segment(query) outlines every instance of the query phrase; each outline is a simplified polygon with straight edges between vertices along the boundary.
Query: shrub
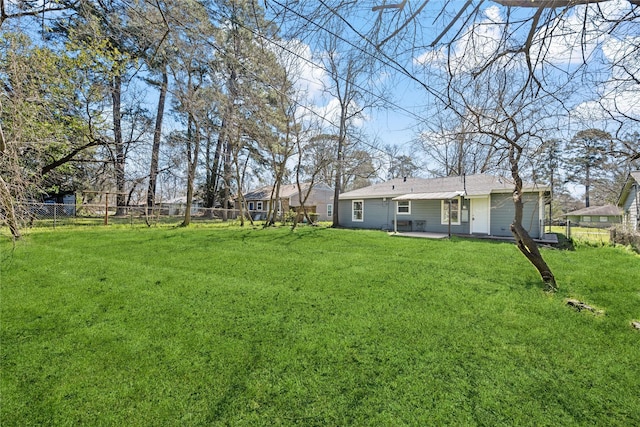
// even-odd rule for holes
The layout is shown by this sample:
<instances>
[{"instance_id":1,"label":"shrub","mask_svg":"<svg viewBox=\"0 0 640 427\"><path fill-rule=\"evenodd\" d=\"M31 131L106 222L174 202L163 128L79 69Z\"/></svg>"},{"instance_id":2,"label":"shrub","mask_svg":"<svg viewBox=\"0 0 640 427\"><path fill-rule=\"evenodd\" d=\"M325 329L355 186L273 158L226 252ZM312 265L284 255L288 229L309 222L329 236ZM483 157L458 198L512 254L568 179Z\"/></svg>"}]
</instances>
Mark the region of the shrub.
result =
<instances>
[{"instance_id":1,"label":"shrub","mask_svg":"<svg viewBox=\"0 0 640 427\"><path fill-rule=\"evenodd\" d=\"M634 230L627 226L622 225L610 228L610 239L611 243L619 244L632 247L634 251L640 253L640 232Z\"/></svg>"}]
</instances>

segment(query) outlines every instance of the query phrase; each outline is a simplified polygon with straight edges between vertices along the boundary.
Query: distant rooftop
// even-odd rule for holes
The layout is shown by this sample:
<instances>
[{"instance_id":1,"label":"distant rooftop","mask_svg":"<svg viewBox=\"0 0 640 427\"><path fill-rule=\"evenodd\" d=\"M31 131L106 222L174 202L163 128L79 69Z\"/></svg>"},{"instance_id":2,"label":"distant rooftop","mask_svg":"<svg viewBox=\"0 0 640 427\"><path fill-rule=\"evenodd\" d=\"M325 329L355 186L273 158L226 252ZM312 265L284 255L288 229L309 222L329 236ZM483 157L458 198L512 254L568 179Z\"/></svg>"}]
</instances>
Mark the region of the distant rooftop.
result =
<instances>
[{"instance_id":1,"label":"distant rooftop","mask_svg":"<svg viewBox=\"0 0 640 427\"><path fill-rule=\"evenodd\" d=\"M617 206L611 205L605 205L603 206L592 206L569 212L564 216L622 216L621 210Z\"/></svg>"}]
</instances>

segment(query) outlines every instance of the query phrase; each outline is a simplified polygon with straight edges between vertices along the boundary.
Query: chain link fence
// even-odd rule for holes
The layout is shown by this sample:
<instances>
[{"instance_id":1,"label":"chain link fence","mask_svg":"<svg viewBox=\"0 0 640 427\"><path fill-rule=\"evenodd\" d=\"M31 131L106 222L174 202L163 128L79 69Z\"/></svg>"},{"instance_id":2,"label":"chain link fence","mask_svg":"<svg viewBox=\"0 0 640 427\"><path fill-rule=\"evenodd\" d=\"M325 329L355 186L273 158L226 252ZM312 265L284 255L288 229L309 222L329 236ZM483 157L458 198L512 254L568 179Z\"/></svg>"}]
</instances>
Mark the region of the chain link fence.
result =
<instances>
[{"instance_id":1,"label":"chain link fence","mask_svg":"<svg viewBox=\"0 0 640 427\"><path fill-rule=\"evenodd\" d=\"M599 227L587 226L581 223L574 223L567 220L564 233L568 239L573 239L587 241L589 242L605 244L610 242L610 227Z\"/></svg>"},{"instance_id":2,"label":"chain link fence","mask_svg":"<svg viewBox=\"0 0 640 427\"><path fill-rule=\"evenodd\" d=\"M640 231L634 230L629 226L624 224L616 224L604 226L590 226L584 223L575 223L568 221L563 226L551 226L552 232L564 234L567 239L602 245L613 244L631 245L637 252L640 252Z\"/></svg>"},{"instance_id":3,"label":"chain link fence","mask_svg":"<svg viewBox=\"0 0 640 427\"><path fill-rule=\"evenodd\" d=\"M53 203L28 203L22 208L24 224L29 227L56 227L70 225L99 225L120 224L141 225L174 224L183 222L187 206L175 204L148 209L144 207L124 206L108 206L104 204L84 204L80 205ZM218 222L237 219L240 214L239 210L232 209L191 207L191 222Z\"/></svg>"}]
</instances>

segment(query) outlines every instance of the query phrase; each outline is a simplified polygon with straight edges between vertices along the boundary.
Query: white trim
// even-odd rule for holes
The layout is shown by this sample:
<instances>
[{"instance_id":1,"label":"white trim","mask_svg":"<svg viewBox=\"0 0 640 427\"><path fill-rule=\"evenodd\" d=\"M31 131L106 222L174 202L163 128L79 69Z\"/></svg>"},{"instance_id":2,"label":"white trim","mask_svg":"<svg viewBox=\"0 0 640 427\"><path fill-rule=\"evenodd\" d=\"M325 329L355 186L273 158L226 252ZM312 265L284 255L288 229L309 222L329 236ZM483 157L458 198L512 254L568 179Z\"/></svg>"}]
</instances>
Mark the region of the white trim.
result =
<instances>
[{"instance_id":1,"label":"white trim","mask_svg":"<svg viewBox=\"0 0 640 427\"><path fill-rule=\"evenodd\" d=\"M352 221L355 222L363 222L364 220L364 200L352 200L352 207L351 211L352 215ZM355 206L353 206L357 203L361 203L361 209L359 210L360 214L360 218L357 218L355 214L356 214Z\"/></svg>"},{"instance_id":2,"label":"white trim","mask_svg":"<svg viewBox=\"0 0 640 427\"><path fill-rule=\"evenodd\" d=\"M410 215L411 213L411 201L409 200L398 200L400 201L396 201L396 213L399 215ZM400 203L407 203L408 211L404 212L401 212L400 209Z\"/></svg>"},{"instance_id":3,"label":"white trim","mask_svg":"<svg viewBox=\"0 0 640 427\"><path fill-rule=\"evenodd\" d=\"M445 210L445 206L447 206L447 212L450 203L456 202L458 206L457 211L457 221L451 220L450 225L461 225L461 204L459 198L454 198L456 199L441 200L441 225L449 225L449 218L445 218L444 215Z\"/></svg>"},{"instance_id":4,"label":"white trim","mask_svg":"<svg viewBox=\"0 0 640 427\"><path fill-rule=\"evenodd\" d=\"M333 203L327 203L327 215L328 217L332 217L333 213Z\"/></svg>"},{"instance_id":5,"label":"white trim","mask_svg":"<svg viewBox=\"0 0 640 427\"><path fill-rule=\"evenodd\" d=\"M490 197L481 197L483 198L477 197L470 200L469 212L470 218L470 225L469 230L470 234L477 233L490 234ZM475 216L476 202L479 206L483 204L485 205L486 221L484 224L480 224L476 221Z\"/></svg>"},{"instance_id":6,"label":"white trim","mask_svg":"<svg viewBox=\"0 0 640 427\"><path fill-rule=\"evenodd\" d=\"M545 234L545 217L546 213L544 191L539 192L538 207L539 210L538 215L539 230L539 234L538 238L543 239ZM551 225L551 218L549 218L549 222Z\"/></svg>"}]
</instances>

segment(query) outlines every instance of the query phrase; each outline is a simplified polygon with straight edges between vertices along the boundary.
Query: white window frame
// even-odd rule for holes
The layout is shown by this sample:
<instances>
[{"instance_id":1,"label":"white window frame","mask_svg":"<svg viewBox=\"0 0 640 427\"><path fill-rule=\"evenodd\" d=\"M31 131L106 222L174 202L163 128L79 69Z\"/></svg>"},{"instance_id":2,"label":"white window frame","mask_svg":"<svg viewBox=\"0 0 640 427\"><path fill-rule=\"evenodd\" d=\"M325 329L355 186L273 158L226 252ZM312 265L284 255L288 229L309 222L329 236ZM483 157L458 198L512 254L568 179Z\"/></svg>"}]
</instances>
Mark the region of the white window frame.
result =
<instances>
[{"instance_id":1,"label":"white window frame","mask_svg":"<svg viewBox=\"0 0 640 427\"><path fill-rule=\"evenodd\" d=\"M257 201L256 204L256 210L258 211L262 211L263 209L263 202L261 201Z\"/></svg>"},{"instance_id":2,"label":"white window frame","mask_svg":"<svg viewBox=\"0 0 640 427\"><path fill-rule=\"evenodd\" d=\"M600 222L605 223L603 222L608 222L608 217L606 216L600 216L599 219Z\"/></svg>"},{"instance_id":3,"label":"white window frame","mask_svg":"<svg viewBox=\"0 0 640 427\"><path fill-rule=\"evenodd\" d=\"M328 203L327 206L327 216L330 217L333 215L333 205L332 203Z\"/></svg>"},{"instance_id":4,"label":"white window frame","mask_svg":"<svg viewBox=\"0 0 640 427\"><path fill-rule=\"evenodd\" d=\"M253 211L254 209L254 203L255 202L252 201L248 202L248 209L249 211Z\"/></svg>"},{"instance_id":5,"label":"white window frame","mask_svg":"<svg viewBox=\"0 0 640 427\"><path fill-rule=\"evenodd\" d=\"M441 225L449 225L449 200L441 200ZM457 204L457 221L451 220L451 225L461 225L461 207L460 198L450 200L452 205Z\"/></svg>"},{"instance_id":6,"label":"white window frame","mask_svg":"<svg viewBox=\"0 0 640 427\"><path fill-rule=\"evenodd\" d=\"M589 216L582 216L582 222L591 222L591 217Z\"/></svg>"},{"instance_id":7,"label":"white window frame","mask_svg":"<svg viewBox=\"0 0 640 427\"><path fill-rule=\"evenodd\" d=\"M411 213L411 201L407 200L401 200L397 201L396 211L398 215L410 215ZM407 208L407 210L405 211L401 211L400 207ZM406 202L406 205L401 206L401 203L405 204Z\"/></svg>"},{"instance_id":8,"label":"white window frame","mask_svg":"<svg viewBox=\"0 0 640 427\"><path fill-rule=\"evenodd\" d=\"M364 200L352 200L352 221L355 222L363 222L364 220ZM354 206L358 203L361 205L360 209L356 210L356 206ZM355 213L360 212L360 217L359 219Z\"/></svg>"}]
</instances>

